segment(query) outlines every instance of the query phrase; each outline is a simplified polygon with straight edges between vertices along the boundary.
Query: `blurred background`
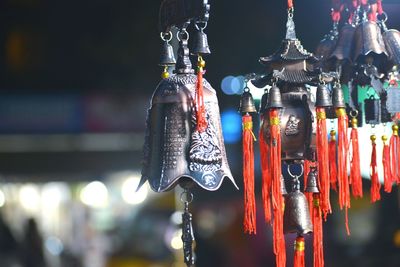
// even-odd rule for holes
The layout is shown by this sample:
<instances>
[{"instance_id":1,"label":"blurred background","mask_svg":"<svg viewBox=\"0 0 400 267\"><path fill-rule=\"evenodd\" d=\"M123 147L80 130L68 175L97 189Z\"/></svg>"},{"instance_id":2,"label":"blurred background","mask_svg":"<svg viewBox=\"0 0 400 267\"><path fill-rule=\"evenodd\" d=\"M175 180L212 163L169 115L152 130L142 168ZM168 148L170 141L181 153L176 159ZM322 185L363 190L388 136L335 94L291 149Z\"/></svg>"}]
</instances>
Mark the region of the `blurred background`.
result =
<instances>
[{"instance_id":1,"label":"blurred background","mask_svg":"<svg viewBox=\"0 0 400 267\"><path fill-rule=\"evenodd\" d=\"M144 138L145 118L151 95L160 80L161 69L157 66L161 44L157 25L159 1L104 0L0 0L0 267L146 267L183 266L179 225L182 207L178 190L160 194L151 193L147 185L135 192L140 177L141 153ZM273 53L284 36L286 13L285 1L259 0L211 1L211 16L207 33L213 54L207 58L207 78L218 92L229 163L241 189L241 120L236 111L243 85L243 74L262 71L257 58ZM242 233L242 191L238 191L227 182L215 193L195 189L192 208L197 246L197 267L245 267L274 266L271 228L263 223L262 208L258 210L258 236L247 236ZM346 237L343 214L337 207L337 194L333 192L334 213L329 217L324 230L325 240L326 266L400 266L400 233L399 194L396 187L391 194L382 194L382 200L372 206L369 202L369 180L364 179L365 198L353 202L349 213L352 236ZM329 0L297 0L295 16L297 35L310 52L331 28ZM389 16L388 27L400 29L400 3L396 0L384 0L384 7ZM368 148L362 147L363 174L369 175ZM292 236L287 236L288 266L292 264ZM261 208L260 171L257 171L257 199ZM368 144L370 129L364 129L361 138ZM311 248L307 244L307 265L312 265ZM258 99L262 92L253 91Z\"/></svg>"}]
</instances>

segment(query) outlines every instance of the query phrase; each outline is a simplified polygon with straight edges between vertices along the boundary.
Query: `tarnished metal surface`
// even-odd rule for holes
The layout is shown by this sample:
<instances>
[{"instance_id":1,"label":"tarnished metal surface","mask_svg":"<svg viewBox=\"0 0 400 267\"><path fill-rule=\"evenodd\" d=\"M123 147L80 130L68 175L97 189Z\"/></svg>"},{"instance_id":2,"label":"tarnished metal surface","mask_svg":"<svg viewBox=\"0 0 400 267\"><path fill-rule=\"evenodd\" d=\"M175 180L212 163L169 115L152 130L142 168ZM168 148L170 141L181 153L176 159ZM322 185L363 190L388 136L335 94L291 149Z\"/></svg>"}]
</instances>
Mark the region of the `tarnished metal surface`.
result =
<instances>
[{"instance_id":1,"label":"tarnished metal surface","mask_svg":"<svg viewBox=\"0 0 400 267\"><path fill-rule=\"evenodd\" d=\"M293 190L285 198L284 224L284 233L296 233L302 235L309 233L313 231L313 226L310 218L310 214L307 200L305 196L299 189L298 180L293 183L297 183L297 185L293 185Z\"/></svg>"},{"instance_id":2,"label":"tarnished metal surface","mask_svg":"<svg viewBox=\"0 0 400 267\"><path fill-rule=\"evenodd\" d=\"M359 63L365 63L365 57L368 56L374 57L374 60L384 60L388 56L383 39L380 28L376 22L370 21L366 21L357 26L354 35L354 48L353 61L357 61Z\"/></svg>"},{"instance_id":3,"label":"tarnished metal surface","mask_svg":"<svg viewBox=\"0 0 400 267\"><path fill-rule=\"evenodd\" d=\"M217 96L215 91L206 80L203 80L204 92L204 100L206 109L207 129L203 132L196 131L196 118L193 103L197 78L194 74L178 74L162 80L154 93L147 121L147 135L144 150L144 161L141 184L148 180L151 187L154 191L161 192L171 189L181 178L190 178L203 188L207 190L217 190L225 177L229 178L236 186L229 168L224 147Z\"/></svg>"},{"instance_id":4,"label":"tarnished metal surface","mask_svg":"<svg viewBox=\"0 0 400 267\"><path fill-rule=\"evenodd\" d=\"M383 34L383 39L387 49L388 54L389 52L389 57L393 64L395 65L399 65L400 63L400 33L398 30L390 29L392 30L385 31Z\"/></svg>"},{"instance_id":5,"label":"tarnished metal surface","mask_svg":"<svg viewBox=\"0 0 400 267\"><path fill-rule=\"evenodd\" d=\"M339 34L337 43L335 48L331 55L331 57L340 61L347 60L352 60L352 53L351 55L352 48L355 29L355 27L349 24L345 24L341 29Z\"/></svg>"}]
</instances>

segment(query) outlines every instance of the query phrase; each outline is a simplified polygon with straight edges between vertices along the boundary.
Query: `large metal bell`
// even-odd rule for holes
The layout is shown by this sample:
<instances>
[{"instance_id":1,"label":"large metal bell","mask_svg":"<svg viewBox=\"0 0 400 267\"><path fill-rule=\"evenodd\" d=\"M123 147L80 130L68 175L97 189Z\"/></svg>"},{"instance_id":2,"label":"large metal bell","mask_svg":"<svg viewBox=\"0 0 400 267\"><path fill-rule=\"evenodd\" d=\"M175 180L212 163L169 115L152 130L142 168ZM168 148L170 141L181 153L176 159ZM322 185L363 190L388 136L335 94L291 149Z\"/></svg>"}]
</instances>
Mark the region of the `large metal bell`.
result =
<instances>
[{"instance_id":1,"label":"large metal bell","mask_svg":"<svg viewBox=\"0 0 400 267\"><path fill-rule=\"evenodd\" d=\"M343 90L338 82L333 88L332 99L332 103L334 108L344 108L346 107L346 103L345 102Z\"/></svg>"},{"instance_id":2,"label":"large metal bell","mask_svg":"<svg viewBox=\"0 0 400 267\"><path fill-rule=\"evenodd\" d=\"M314 167L314 169L311 169L307 177L307 184L305 190L305 192L310 193L319 193L318 185L317 180L318 178L317 171Z\"/></svg>"},{"instance_id":3,"label":"large metal bell","mask_svg":"<svg viewBox=\"0 0 400 267\"><path fill-rule=\"evenodd\" d=\"M332 102L328 87L326 84L319 84L317 88L316 95L316 107L328 107L332 106Z\"/></svg>"},{"instance_id":4,"label":"large metal bell","mask_svg":"<svg viewBox=\"0 0 400 267\"><path fill-rule=\"evenodd\" d=\"M387 51L389 54L389 58L393 65L400 65L400 32L397 30L393 29L389 30L388 30L383 33L383 39L386 46Z\"/></svg>"},{"instance_id":5,"label":"large metal bell","mask_svg":"<svg viewBox=\"0 0 400 267\"><path fill-rule=\"evenodd\" d=\"M358 25L354 34L354 40L353 61L362 64L368 64L372 57L372 64L379 68L383 67L387 60L388 56L383 39L380 27L376 22L370 21L366 21Z\"/></svg>"},{"instance_id":6,"label":"large metal bell","mask_svg":"<svg viewBox=\"0 0 400 267\"><path fill-rule=\"evenodd\" d=\"M243 114L248 113L255 113L257 112L252 95L249 91L250 90L245 90L242 95L240 101L239 112Z\"/></svg>"},{"instance_id":7,"label":"large metal bell","mask_svg":"<svg viewBox=\"0 0 400 267\"><path fill-rule=\"evenodd\" d=\"M193 46L191 50L191 53L197 55L199 54L202 55L210 54L211 52L209 47L207 35L205 34L203 30L199 30L195 32L193 39L194 39Z\"/></svg>"},{"instance_id":8,"label":"large metal bell","mask_svg":"<svg viewBox=\"0 0 400 267\"><path fill-rule=\"evenodd\" d=\"M280 89L275 85L273 85L269 91L268 95L267 104L267 109L274 108L283 108L283 106L281 94Z\"/></svg>"},{"instance_id":9,"label":"large metal bell","mask_svg":"<svg viewBox=\"0 0 400 267\"><path fill-rule=\"evenodd\" d=\"M352 59L351 55L353 40L355 29L355 27L350 24L346 24L341 28L336 45L336 46L331 55L331 58L340 61L351 61Z\"/></svg>"},{"instance_id":10,"label":"large metal bell","mask_svg":"<svg viewBox=\"0 0 400 267\"><path fill-rule=\"evenodd\" d=\"M167 66L174 65L176 62L174 53L172 45L169 44L169 42L164 42L160 59L160 61L159 65L163 66Z\"/></svg>"},{"instance_id":11,"label":"large metal bell","mask_svg":"<svg viewBox=\"0 0 400 267\"><path fill-rule=\"evenodd\" d=\"M309 209L307 200L305 196L299 189L298 179L293 187L293 191L285 197L284 225L284 233L296 233L299 235L304 235L313 231L313 226L310 217Z\"/></svg>"}]
</instances>

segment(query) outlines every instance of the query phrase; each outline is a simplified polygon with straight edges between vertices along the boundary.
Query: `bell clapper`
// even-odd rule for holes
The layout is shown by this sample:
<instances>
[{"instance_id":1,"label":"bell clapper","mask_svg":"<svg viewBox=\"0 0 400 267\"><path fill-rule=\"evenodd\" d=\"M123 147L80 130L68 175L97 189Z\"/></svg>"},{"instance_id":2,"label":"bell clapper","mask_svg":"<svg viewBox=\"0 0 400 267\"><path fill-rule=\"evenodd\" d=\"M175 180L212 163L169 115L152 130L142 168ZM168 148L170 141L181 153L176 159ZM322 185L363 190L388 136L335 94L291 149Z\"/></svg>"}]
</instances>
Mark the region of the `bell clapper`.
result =
<instances>
[{"instance_id":1,"label":"bell clapper","mask_svg":"<svg viewBox=\"0 0 400 267\"><path fill-rule=\"evenodd\" d=\"M194 249L193 249L195 241L192 223L192 215L189 211L189 205L193 200L193 194L189 190L185 188L181 195L180 199L184 206L184 211L182 215L182 237L184 257L184 261L188 267L195 265Z\"/></svg>"}]
</instances>

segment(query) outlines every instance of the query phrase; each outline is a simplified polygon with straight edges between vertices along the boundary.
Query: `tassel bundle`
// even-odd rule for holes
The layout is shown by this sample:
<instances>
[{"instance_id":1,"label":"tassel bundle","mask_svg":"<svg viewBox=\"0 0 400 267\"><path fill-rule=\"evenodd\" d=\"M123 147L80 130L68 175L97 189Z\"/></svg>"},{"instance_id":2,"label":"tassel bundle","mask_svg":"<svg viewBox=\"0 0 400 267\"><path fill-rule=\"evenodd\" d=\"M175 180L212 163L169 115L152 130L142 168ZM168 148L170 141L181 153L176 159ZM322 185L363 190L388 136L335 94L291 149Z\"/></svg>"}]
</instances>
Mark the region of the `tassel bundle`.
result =
<instances>
[{"instance_id":1,"label":"tassel bundle","mask_svg":"<svg viewBox=\"0 0 400 267\"><path fill-rule=\"evenodd\" d=\"M269 144L265 140L263 132L261 127L259 134L260 155L261 159L262 177L262 194L264 213L265 221L270 224L271 221L271 190L272 183L271 178L269 152Z\"/></svg>"},{"instance_id":2,"label":"tassel bundle","mask_svg":"<svg viewBox=\"0 0 400 267\"><path fill-rule=\"evenodd\" d=\"M244 229L245 233L256 234L256 207L255 203L254 182L254 158L253 139L255 142L255 137L253 133L253 124L251 115L247 113L242 117L243 131L243 167L244 189L244 201L245 205L244 210L245 210L244 223Z\"/></svg>"},{"instance_id":3,"label":"tassel bundle","mask_svg":"<svg viewBox=\"0 0 400 267\"><path fill-rule=\"evenodd\" d=\"M203 69L205 66L205 62L200 55L198 58L198 70L197 74L196 95L195 101L196 113L196 122L197 120L196 129L197 131L202 132L207 128L206 114L204 102L203 83L203 76L204 72Z\"/></svg>"},{"instance_id":4,"label":"tassel bundle","mask_svg":"<svg viewBox=\"0 0 400 267\"><path fill-rule=\"evenodd\" d=\"M336 108L336 114L338 118L338 169L337 176L338 174L339 196L339 203L340 209L345 209L345 223L347 234L350 235L350 232L348 222L348 210L350 207L350 195L349 182L347 172L347 161L348 145L347 136L348 118L346 112L344 108Z\"/></svg>"},{"instance_id":5,"label":"tassel bundle","mask_svg":"<svg viewBox=\"0 0 400 267\"><path fill-rule=\"evenodd\" d=\"M400 166L399 162L400 158L400 146L398 132L398 126L393 124L392 129L392 135L390 139L389 150L390 148L390 165L391 179L393 183L399 184L400 180Z\"/></svg>"},{"instance_id":6,"label":"tassel bundle","mask_svg":"<svg viewBox=\"0 0 400 267\"><path fill-rule=\"evenodd\" d=\"M323 232L322 215L320 207L320 197L317 193L313 195L312 217L313 229L313 266L316 267L324 267L324 262L323 239Z\"/></svg>"},{"instance_id":7,"label":"tassel bundle","mask_svg":"<svg viewBox=\"0 0 400 267\"><path fill-rule=\"evenodd\" d=\"M382 136L383 146L382 161L384 177L384 191L387 193L391 193L392 189L392 178L390 164L390 150L389 145L387 142L388 139L386 135L384 135Z\"/></svg>"},{"instance_id":8,"label":"tassel bundle","mask_svg":"<svg viewBox=\"0 0 400 267\"><path fill-rule=\"evenodd\" d=\"M286 257L285 242L283 230L284 199L281 193L281 139L279 115L279 110L275 108L271 108L269 111L270 127L270 141L269 150L271 178L272 180L272 205L274 218L273 227L273 234L274 252L276 256L276 267L285 267L286 263Z\"/></svg>"},{"instance_id":9,"label":"tassel bundle","mask_svg":"<svg viewBox=\"0 0 400 267\"><path fill-rule=\"evenodd\" d=\"M330 133L330 139L328 147L329 155L329 171L331 187L333 190L337 191L337 173L336 154L336 132L335 130L331 130Z\"/></svg>"},{"instance_id":10,"label":"tassel bundle","mask_svg":"<svg viewBox=\"0 0 400 267\"><path fill-rule=\"evenodd\" d=\"M295 241L294 246L295 253L294 254L294 267L305 267L305 244L304 237L300 236L298 236Z\"/></svg>"},{"instance_id":11,"label":"tassel bundle","mask_svg":"<svg viewBox=\"0 0 400 267\"><path fill-rule=\"evenodd\" d=\"M362 198L363 196L362 179L361 174L360 163L359 144L358 139L357 120L354 116L351 121L352 127L350 141L351 139L351 144L352 150L350 162L350 180L352 188L352 193L355 198Z\"/></svg>"},{"instance_id":12,"label":"tassel bundle","mask_svg":"<svg viewBox=\"0 0 400 267\"><path fill-rule=\"evenodd\" d=\"M379 180L377 166L376 140L376 136L375 135L371 135L370 140L371 138L372 146L371 161L370 165L371 171L371 202L373 203L379 200L380 200L380 190L381 186Z\"/></svg>"},{"instance_id":13,"label":"tassel bundle","mask_svg":"<svg viewBox=\"0 0 400 267\"><path fill-rule=\"evenodd\" d=\"M329 173L329 169L328 146L327 134L326 123L326 116L325 109L321 107L316 107L317 127L317 133L316 137L317 149L318 173L320 190L321 196L321 209L326 221L327 214L331 212L330 197L329 193L330 189Z\"/></svg>"}]
</instances>

